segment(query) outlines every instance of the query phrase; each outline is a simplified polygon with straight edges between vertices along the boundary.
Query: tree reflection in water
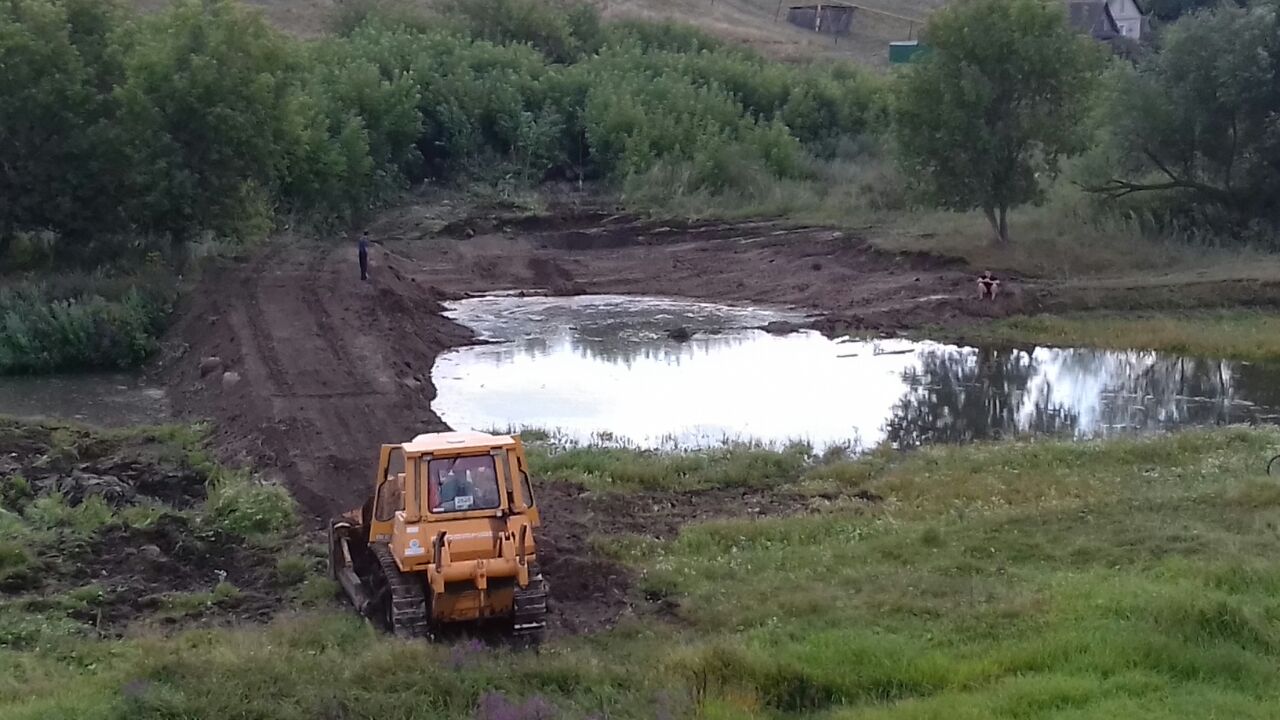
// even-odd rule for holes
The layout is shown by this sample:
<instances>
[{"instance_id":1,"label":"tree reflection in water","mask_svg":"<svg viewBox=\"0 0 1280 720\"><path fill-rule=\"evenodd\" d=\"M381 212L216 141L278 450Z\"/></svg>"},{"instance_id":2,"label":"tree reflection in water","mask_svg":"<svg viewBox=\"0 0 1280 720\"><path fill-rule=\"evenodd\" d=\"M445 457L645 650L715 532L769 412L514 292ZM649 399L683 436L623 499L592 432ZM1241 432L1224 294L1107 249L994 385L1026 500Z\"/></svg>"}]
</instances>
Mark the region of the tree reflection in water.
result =
<instances>
[{"instance_id":1,"label":"tree reflection in water","mask_svg":"<svg viewBox=\"0 0 1280 720\"><path fill-rule=\"evenodd\" d=\"M898 447L915 447L926 443L959 442L1033 434L1078 436L1103 436L1118 431L1164 430L1179 425L1205 425L1252 420L1251 406L1236 399L1241 366L1232 362L1172 357L1150 352L1039 348L1031 352L1014 349L970 349L938 347L920 351L918 367L906 371L903 378L908 387L886 424L887 440Z\"/></svg>"}]
</instances>

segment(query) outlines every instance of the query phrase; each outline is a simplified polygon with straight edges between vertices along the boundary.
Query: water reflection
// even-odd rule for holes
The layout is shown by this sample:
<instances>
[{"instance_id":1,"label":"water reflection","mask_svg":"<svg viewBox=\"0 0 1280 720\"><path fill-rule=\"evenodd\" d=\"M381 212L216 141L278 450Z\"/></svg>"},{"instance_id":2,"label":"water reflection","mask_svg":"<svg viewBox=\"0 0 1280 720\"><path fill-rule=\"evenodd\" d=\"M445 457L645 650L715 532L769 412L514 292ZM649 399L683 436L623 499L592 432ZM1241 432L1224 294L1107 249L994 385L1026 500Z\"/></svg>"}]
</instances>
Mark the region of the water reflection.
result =
<instances>
[{"instance_id":1,"label":"water reflection","mask_svg":"<svg viewBox=\"0 0 1280 720\"><path fill-rule=\"evenodd\" d=\"M1103 436L1117 432L1165 430L1184 425L1208 425L1259 420L1259 409L1243 397L1238 380L1245 368L1230 362L1173 357L1149 352L1119 352L1082 349L1038 349L1034 351L946 348L919 353L920 365L903 376L909 387L888 420L886 437L897 446L914 446L932 442L957 442L1027 434Z\"/></svg>"},{"instance_id":2,"label":"water reflection","mask_svg":"<svg viewBox=\"0 0 1280 720\"><path fill-rule=\"evenodd\" d=\"M584 298L484 298L455 304L454 316L499 343L461 349L441 357L435 370L438 413L454 427L534 426L555 429L583 441L602 431L636 445L708 445L728 438L778 443L800 438L820 447L835 444L867 446L886 441L901 447L1036 434L1078 437L1167 430L1178 426L1276 420L1278 368L1140 352L1063 349L1006 350L903 341L836 342L809 331L780 337L751 329L773 321L798 319L794 313L664 300L596 296ZM671 327L688 327L697 334L685 343L667 337Z\"/></svg>"},{"instance_id":3,"label":"water reflection","mask_svg":"<svg viewBox=\"0 0 1280 720\"><path fill-rule=\"evenodd\" d=\"M569 350L582 359L619 364L629 368L636 362L658 362L678 366L685 359L716 352L748 342L749 338L740 333L699 334L683 342L671 340L666 335L623 339L619 337L584 336L569 328L547 329L545 336L529 337L492 346L492 351L481 354L497 365L510 363L518 356L543 357Z\"/></svg>"},{"instance_id":4,"label":"water reflection","mask_svg":"<svg viewBox=\"0 0 1280 720\"><path fill-rule=\"evenodd\" d=\"M494 295L449 304L446 315L476 331L481 339L501 341L502 352L484 354L496 363L510 362L516 355L545 356L571 349L583 358L629 366L636 361L656 361L679 364L681 359L742 344L748 338L731 331L764 326L772 322L802 322L804 313L774 309L727 306L662 298L609 295L566 297L514 297ZM672 331L685 330L693 337L683 342L671 339Z\"/></svg>"}]
</instances>

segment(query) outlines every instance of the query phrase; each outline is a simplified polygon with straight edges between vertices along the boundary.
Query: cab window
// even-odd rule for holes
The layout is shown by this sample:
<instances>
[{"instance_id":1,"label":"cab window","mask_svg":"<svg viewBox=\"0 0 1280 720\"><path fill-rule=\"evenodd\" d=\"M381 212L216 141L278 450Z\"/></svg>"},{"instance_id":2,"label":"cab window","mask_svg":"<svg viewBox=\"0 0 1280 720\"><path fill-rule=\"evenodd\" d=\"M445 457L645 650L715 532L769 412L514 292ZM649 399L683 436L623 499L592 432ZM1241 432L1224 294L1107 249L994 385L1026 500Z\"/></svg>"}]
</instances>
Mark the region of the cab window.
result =
<instances>
[{"instance_id":1,"label":"cab window","mask_svg":"<svg viewBox=\"0 0 1280 720\"><path fill-rule=\"evenodd\" d=\"M531 508L535 505L529 475L524 466L523 460L517 463L520 477L521 490L526 508Z\"/></svg>"},{"instance_id":2,"label":"cab window","mask_svg":"<svg viewBox=\"0 0 1280 720\"><path fill-rule=\"evenodd\" d=\"M394 518L396 512L403 509L403 501L405 470L405 458L402 448L396 447L390 454L386 475L378 490L375 517L378 521L389 521Z\"/></svg>"},{"instance_id":3,"label":"cab window","mask_svg":"<svg viewBox=\"0 0 1280 720\"><path fill-rule=\"evenodd\" d=\"M498 509L501 505L499 486L494 459L491 455L432 459L425 463L429 504L433 513L461 512Z\"/></svg>"}]
</instances>

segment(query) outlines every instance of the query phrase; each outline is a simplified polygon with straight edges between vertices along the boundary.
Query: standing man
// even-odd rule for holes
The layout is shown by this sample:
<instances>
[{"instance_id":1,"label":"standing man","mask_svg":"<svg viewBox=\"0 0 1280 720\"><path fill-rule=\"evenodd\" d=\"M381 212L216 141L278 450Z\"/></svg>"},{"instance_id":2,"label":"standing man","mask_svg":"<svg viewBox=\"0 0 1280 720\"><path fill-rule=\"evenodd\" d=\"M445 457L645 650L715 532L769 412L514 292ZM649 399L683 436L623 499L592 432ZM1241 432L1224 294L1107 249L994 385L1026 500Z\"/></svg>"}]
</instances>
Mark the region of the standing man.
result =
<instances>
[{"instance_id":1,"label":"standing man","mask_svg":"<svg viewBox=\"0 0 1280 720\"><path fill-rule=\"evenodd\" d=\"M361 278L362 281L368 281L368 232L366 229L363 233L358 242L358 254Z\"/></svg>"}]
</instances>

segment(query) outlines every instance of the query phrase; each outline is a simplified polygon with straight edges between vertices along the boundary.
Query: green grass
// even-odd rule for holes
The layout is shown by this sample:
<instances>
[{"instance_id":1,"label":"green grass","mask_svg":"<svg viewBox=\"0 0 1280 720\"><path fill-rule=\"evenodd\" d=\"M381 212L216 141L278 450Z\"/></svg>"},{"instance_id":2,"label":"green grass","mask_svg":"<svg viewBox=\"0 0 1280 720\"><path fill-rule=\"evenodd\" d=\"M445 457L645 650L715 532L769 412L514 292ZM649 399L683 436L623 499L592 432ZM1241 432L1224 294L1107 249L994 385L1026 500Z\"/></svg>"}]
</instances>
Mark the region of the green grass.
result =
<instances>
[{"instance_id":1,"label":"green grass","mask_svg":"<svg viewBox=\"0 0 1280 720\"><path fill-rule=\"evenodd\" d=\"M573 482L598 492L689 492L730 489L780 490L799 495L827 495L866 488L868 480L896 455L888 446L877 448L874 452L853 458L847 447L835 446L817 454L809 444L797 441L780 447L746 442L728 442L716 447L700 449L649 449L634 447L609 437L584 445L550 431L534 428L493 430L505 434L518 433L524 441L530 464L542 480Z\"/></svg>"},{"instance_id":2,"label":"green grass","mask_svg":"<svg viewBox=\"0 0 1280 720\"><path fill-rule=\"evenodd\" d=\"M1002 345L1029 344L1060 346L1083 346L1118 349L1148 349L1188 355L1258 361L1280 359L1280 314L1253 310L1206 310L1176 313L1139 313L1135 314L1085 313L1017 317L970 326L950 333L965 342Z\"/></svg>"},{"instance_id":3,"label":"green grass","mask_svg":"<svg viewBox=\"0 0 1280 720\"><path fill-rule=\"evenodd\" d=\"M772 217L796 223L839 227L887 252L920 252L961 259L976 271L986 268L1001 274L1052 282L1043 299L1055 310L1097 308L1158 309L1280 304L1280 255L1268 247L1200 232L1177 232L1158 229L1131 216L1104 212L1095 201L1064 180L1047 189L1051 200L1044 205L1015 208L1010 215L1012 241L1003 247L992 243L990 226L980 212L954 212L918 207L889 151L873 139L845 140L831 159L813 160L802 177L780 178L748 170L736 173L734 185L714 192L689 186L689 170L667 162L625 184L621 199L626 206L661 217L671 216L736 220Z\"/></svg>"},{"instance_id":4,"label":"green grass","mask_svg":"<svg viewBox=\"0 0 1280 720\"><path fill-rule=\"evenodd\" d=\"M158 617L165 619L178 619L199 614L223 604L234 602L241 596L241 592L234 584L224 581L216 584L212 590L205 592L175 592L163 596Z\"/></svg>"},{"instance_id":5,"label":"green grass","mask_svg":"<svg viewBox=\"0 0 1280 720\"><path fill-rule=\"evenodd\" d=\"M339 607L280 616L270 625L86 642L39 615L25 616L28 650L0 650L0 718L318 717L567 718L1027 718L1093 719L1280 716L1275 670L1280 660L1280 484L1264 475L1263 465L1280 442L1278 431L1231 428L1142 440L984 444L822 463L803 470L804 477L868 487L886 498L882 504L835 502L821 514L784 519L717 522L690 527L671 542L615 537L598 539L636 572L635 595L664 596L676 603L677 622L651 616L624 618L616 629L589 637L557 638L538 655L458 645L402 642L377 634Z\"/></svg>"},{"instance_id":6,"label":"green grass","mask_svg":"<svg viewBox=\"0 0 1280 720\"><path fill-rule=\"evenodd\" d=\"M810 447L803 445L794 445L780 451L745 445L732 445L704 451L659 451L620 447L562 445L554 440L530 441L528 447L529 461L541 478L578 483L595 490L627 492L639 490L662 491L685 491L732 487L755 488L789 484L799 480L813 462Z\"/></svg>"}]
</instances>

